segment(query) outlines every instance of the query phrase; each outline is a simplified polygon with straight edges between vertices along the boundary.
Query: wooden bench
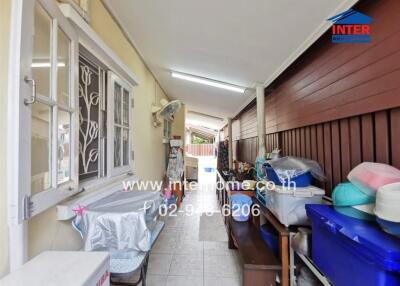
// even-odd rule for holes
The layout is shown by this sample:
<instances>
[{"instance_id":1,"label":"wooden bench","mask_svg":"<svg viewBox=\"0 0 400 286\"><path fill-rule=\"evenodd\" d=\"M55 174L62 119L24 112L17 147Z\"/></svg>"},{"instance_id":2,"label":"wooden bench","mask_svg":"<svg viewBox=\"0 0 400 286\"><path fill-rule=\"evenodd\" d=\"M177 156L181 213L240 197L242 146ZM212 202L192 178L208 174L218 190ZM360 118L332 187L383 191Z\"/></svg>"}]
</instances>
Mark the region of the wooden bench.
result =
<instances>
[{"instance_id":1,"label":"wooden bench","mask_svg":"<svg viewBox=\"0 0 400 286\"><path fill-rule=\"evenodd\" d=\"M249 221L250 222L236 222L232 217L228 217L229 248L237 248L241 257L243 265L243 286L272 286L276 285L276 277L281 269L280 263L278 261L271 250L267 247L262 238L259 229Z\"/></svg>"},{"instance_id":2,"label":"wooden bench","mask_svg":"<svg viewBox=\"0 0 400 286\"><path fill-rule=\"evenodd\" d=\"M279 236L279 253L281 265L282 270L281 271L280 282L281 280L281 286L290 286L289 271L290 273L289 264L289 229L282 225L274 215L264 206L259 202L257 198L253 197L253 207L258 207L260 211L261 216L263 216L270 225L278 232ZM260 216L256 217L253 217L253 221L254 225L260 225Z\"/></svg>"}]
</instances>

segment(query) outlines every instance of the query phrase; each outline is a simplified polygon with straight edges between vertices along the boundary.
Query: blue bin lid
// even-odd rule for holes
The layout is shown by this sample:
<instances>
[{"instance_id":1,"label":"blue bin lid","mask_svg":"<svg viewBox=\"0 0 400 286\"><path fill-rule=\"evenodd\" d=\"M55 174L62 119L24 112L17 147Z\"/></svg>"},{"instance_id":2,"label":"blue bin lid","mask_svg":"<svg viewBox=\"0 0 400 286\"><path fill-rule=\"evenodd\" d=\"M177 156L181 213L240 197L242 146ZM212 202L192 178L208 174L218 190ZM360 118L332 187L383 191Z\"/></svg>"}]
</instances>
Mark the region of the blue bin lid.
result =
<instances>
[{"instance_id":1,"label":"blue bin lid","mask_svg":"<svg viewBox=\"0 0 400 286\"><path fill-rule=\"evenodd\" d=\"M235 194L231 196L231 203L234 204L238 204L245 205L243 204L251 205L252 203L252 201L251 197L243 194Z\"/></svg>"},{"instance_id":2,"label":"blue bin lid","mask_svg":"<svg viewBox=\"0 0 400 286\"><path fill-rule=\"evenodd\" d=\"M354 253L368 259L368 260L378 264L388 271L400 271L400 239L384 232L379 226L377 222L357 219L342 214L336 211L332 206L324 205L306 205L307 216L314 222L323 225L339 239L349 243Z\"/></svg>"}]
</instances>

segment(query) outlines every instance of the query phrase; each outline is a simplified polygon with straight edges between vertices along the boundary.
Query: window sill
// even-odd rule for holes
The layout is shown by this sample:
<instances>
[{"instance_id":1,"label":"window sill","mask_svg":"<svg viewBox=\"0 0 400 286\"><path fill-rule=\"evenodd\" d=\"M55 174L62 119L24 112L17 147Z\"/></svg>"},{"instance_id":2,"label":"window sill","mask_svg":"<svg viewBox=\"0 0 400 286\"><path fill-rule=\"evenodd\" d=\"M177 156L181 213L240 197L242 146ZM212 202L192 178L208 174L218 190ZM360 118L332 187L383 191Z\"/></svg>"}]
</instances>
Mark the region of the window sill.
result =
<instances>
[{"instance_id":1,"label":"window sill","mask_svg":"<svg viewBox=\"0 0 400 286\"><path fill-rule=\"evenodd\" d=\"M57 220L69 220L75 217L73 209L79 205L85 206L103 198L110 195L115 192L120 190L123 188L122 183L124 181L138 181L138 178L134 175L128 175L124 174L124 175L108 178L104 178L93 180L80 184L79 189L84 189L84 191L77 196L58 205L57 206Z\"/></svg>"}]
</instances>

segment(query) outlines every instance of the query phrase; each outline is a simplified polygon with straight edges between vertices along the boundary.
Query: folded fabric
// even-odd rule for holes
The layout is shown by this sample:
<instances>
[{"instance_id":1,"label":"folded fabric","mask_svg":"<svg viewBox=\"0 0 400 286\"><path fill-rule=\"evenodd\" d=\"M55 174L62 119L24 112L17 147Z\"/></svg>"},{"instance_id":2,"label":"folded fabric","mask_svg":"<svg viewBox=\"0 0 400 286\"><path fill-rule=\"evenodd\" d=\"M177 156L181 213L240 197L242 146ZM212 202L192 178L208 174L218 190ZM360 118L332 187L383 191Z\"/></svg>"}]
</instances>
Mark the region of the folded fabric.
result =
<instances>
[{"instance_id":1,"label":"folded fabric","mask_svg":"<svg viewBox=\"0 0 400 286\"><path fill-rule=\"evenodd\" d=\"M367 204L375 202L375 197L369 196L364 193L353 184L349 182L345 182L347 183L342 183L337 185L334 190L332 196L334 206L349 206Z\"/></svg>"},{"instance_id":2,"label":"folded fabric","mask_svg":"<svg viewBox=\"0 0 400 286\"><path fill-rule=\"evenodd\" d=\"M397 182L400 182L400 170L392 166L385 164L368 162L364 162L354 167L348 175L348 180L360 189L361 191L370 196L375 196L377 191L381 186Z\"/></svg>"}]
</instances>

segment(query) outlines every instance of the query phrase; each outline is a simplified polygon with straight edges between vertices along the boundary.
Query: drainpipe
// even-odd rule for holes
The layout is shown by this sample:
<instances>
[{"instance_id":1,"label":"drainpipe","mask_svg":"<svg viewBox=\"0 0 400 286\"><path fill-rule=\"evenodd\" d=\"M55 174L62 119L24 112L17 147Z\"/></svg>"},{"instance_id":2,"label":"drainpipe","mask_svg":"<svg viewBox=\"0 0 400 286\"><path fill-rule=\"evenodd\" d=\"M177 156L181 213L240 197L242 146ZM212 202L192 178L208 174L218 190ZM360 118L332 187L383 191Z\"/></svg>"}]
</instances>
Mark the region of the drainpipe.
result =
<instances>
[{"instance_id":1,"label":"drainpipe","mask_svg":"<svg viewBox=\"0 0 400 286\"><path fill-rule=\"evenodd\" d=\"M233 152L232 147L233 149L232 127L232 118L228 118L228 136L229 136L228 140L229 144L228 143L229 155L229 169L232 169L233 167Z\"/></svg>"},{"instance_id":2,"label":"drainpipe","mask_svg":"<svg viewBox=\"0 0 400 286\"><path fill-rule=\"evenodd\" d=\"M265 145L265 101L264 90L264 86L260 84L259 83L256 87L256 91L257 113L257 123L258 145L259 145L258 152L258 157L263 158L264 158L266 150Z\"/></svg>"}]
</instances>

